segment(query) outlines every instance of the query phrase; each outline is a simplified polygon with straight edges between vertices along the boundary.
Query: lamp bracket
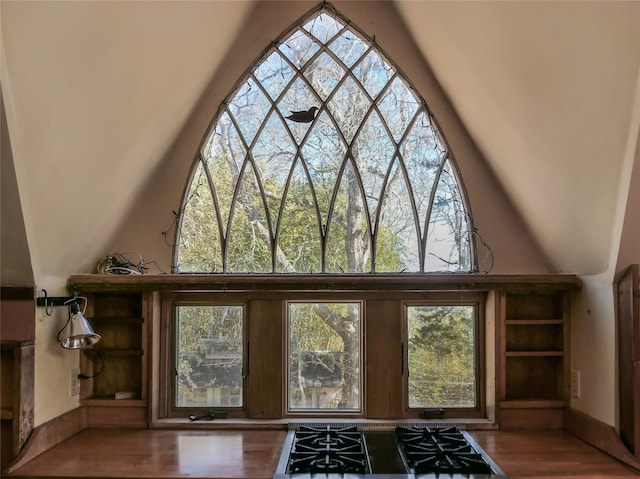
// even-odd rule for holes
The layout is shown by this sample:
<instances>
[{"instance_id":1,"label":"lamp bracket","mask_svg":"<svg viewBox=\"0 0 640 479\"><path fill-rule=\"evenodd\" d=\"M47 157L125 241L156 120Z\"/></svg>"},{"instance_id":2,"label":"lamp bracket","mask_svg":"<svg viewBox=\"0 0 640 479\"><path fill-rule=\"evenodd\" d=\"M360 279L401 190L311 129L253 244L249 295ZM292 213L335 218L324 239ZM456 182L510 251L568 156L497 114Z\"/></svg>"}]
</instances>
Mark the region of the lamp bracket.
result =
<instances>
[{"instance_id":1,"label":"lamp bracket","mask_svg":"<svg viewBox=\"0 0 640 479\"><path fill-rule=\"evenodd\" d=\"M67 306L73 303L79 303L82 298L80 297L38 297L36 300L36 305L42 307L63 306Z\"/></svg>"},{"instance_id":2,"label":"lamp bracket","mask_svg":"<svg viewBox=\"0 0 640 479\"><path fill-rule=\"evenodd\" d=\"M44 297L40 297L36 298L36 305L40 307L50 308L57 306L69 306L74 303L79 304L83 298L79 296L50 297L47 294L46 290L43 289Z\"/></svg>"}]
</instances>

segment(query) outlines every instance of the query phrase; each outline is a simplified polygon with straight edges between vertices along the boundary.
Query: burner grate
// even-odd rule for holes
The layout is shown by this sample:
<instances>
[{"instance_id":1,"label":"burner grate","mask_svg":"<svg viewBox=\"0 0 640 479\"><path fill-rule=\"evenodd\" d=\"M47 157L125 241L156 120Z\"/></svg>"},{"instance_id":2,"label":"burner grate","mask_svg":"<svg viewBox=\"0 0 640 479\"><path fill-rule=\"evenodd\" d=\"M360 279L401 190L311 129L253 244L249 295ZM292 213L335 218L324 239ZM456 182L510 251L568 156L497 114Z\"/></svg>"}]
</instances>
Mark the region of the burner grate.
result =
<instances>
[{"instance_id":1,"label":"burner grate","mask_svg":"<svg viewBox=\"0 0 640 479\"><path fill-rule=\"evenodd\" d=\"M494 472L491 466L479 452L475 450L462 432L453 427L445 428L412 428L398 427L396 433L408 465L415 474L430 473L453 474L490 474Z\"/></svg>"},{"instance_id":2,"label":"burner grate","mask_svg":"<svg viewBox=\"0 0 640 479\"><path fill-rule=\"evenodd\" d=\"M369 472L368 457L362 433L358 431L356 427L349 426L336 428L329 425L321 425L317 426L301 426L299 430L295 432L291 451L286 471L291 474L300 473L344 473L365 474Z\"/></svg>"},{"instance_id":3,"label":"burner grate","mask_svg":"<svg viewBox=\"0 0 640 479\"><path fill-rule=\"evenodd\" d=\"M346 473L363 474L367 473L367 464L364 456L360 454L344 453L297 453L293 452L290 456L288 470L287 472L291 474L300 473Z\"/></svg>"}]
</instances>

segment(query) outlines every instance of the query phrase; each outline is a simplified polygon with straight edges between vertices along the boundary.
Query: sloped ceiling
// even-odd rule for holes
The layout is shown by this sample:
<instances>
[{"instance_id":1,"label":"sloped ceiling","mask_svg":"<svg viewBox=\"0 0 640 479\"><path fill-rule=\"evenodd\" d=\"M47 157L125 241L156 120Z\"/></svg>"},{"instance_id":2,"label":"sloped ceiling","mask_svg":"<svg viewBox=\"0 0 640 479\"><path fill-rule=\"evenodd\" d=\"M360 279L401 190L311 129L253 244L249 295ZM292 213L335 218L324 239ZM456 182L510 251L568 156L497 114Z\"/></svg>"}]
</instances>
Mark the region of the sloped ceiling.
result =
<instances>
[{"instance_id":1,"label":"sloped ceiling","mask_svg":"<svg viewBox=\"0 0 640 479\"><path fill-rule=\"evenodd\" d=\"M458 113L546 254L559 271L592 274L603 272L609 265L611 249L620 238L615 238L619 192L628 186L639 123L631 115L640 109L639 86L640 48L640 2L484 2L397 1L397 7Z\"/></svg>"},{"instance_id":2,"label":"sloped ceiling","mask_svg":"<svg viewBox=\"0 0 640 479\"><path fill-rule=\"evenodd\" d=\"M0 4L2 35L2 87L17 181L35 277L39 278L91 270L105 242L170 146L237 35L251 35L241 29L254 3L247 1L175 2L28 2L3 0ZM592 274L606 270L615 239L620 200L633 155L627 145L638 136L638 125L631 115L640 102L637 89L640 64L640 2L466 2L396 1L397 8L465 124L530 229L558 271Z\"/></svg>"},{"instance_id":3,"label":"sloped ceiling","mask_svg":"<svg viewBox=\"0 0 640 479\"><path fill-rule=\"evenodd\" d=\"M173 141L225 55L253 4L249 1L181 2L126 2L4 1L0 2L2 28L2 86L20 195L36 278L64 277L73 272L91 271L106 242Z\"/></svg>"}]
</instances>

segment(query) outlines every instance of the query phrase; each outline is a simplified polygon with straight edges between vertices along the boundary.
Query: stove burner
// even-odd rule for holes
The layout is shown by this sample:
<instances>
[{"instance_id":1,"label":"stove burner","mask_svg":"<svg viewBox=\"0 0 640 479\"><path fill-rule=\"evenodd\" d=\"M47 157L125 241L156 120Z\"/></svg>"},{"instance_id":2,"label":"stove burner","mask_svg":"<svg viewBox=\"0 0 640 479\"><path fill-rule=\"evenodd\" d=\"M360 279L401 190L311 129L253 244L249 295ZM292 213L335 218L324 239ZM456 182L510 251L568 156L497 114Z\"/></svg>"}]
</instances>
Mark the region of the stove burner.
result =
<instances>
[{"instance_id":1,"label":"stove burner","mask_svg":"<svg viewBox=\"0 0 640 479\"><path fill-rule=\"evenodd\" d=\"M292 474L297 473L350 473L363 474L367 472L365 460L360 458L341 455L336 455L329 453L300 454L292 453L289 462L288 473Z\"/></svg>"},{"instance_id":2,"label":"stove burner","mask_svg":"<svg viewBox=\"0 0 640 479\"><path fill-rule=\"evenodd\" d=\"M474 449L463 433L454 427L441 429L439 428L431 429L427 427L421 429L414 427L409 428L403 427L397 427L396 433L407 460L409 467L417 474L425 473L460 474L490 474L494 472L483 456Z\"/></svg>"},{"instance_id":3,"label":"stove burner","mask_svg":"<svg viewBox=\"0 0 640 479\"><path fill-rule=\"evenodd\" d=\"M368 472L368 459L362 435L355 427L338 428L301 426L300 430L295 432L294 439L286 471L291 474L296 473L349 473L364 474Z\"/></svg>"}]
</instances>

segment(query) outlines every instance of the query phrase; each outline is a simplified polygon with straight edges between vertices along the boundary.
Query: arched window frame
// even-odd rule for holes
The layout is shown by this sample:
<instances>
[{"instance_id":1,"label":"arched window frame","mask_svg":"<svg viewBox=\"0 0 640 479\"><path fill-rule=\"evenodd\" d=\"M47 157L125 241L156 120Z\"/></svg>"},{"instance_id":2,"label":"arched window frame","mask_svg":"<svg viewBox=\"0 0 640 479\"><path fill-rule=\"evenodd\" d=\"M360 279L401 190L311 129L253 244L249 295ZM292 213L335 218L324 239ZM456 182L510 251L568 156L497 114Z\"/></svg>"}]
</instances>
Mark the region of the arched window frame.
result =
<instances>
[{"instance_id":1,"label":"arched window frame","mask_svg":"<svg viewBox=\"0 0 640 479\"><path fill-rule=\"evenodd\" d=\"M377 266L377 237L382 207L370 213L364 200L370 247L370 268L366 271L327 270L327 246L336 199L340 183L344 180L344 169L353 165L361 198L367 198L363 180L353 153L355 140L373 114L380 115L387 135L394 143L394 151L380 190L386 189L392 166L396 163L405 179L415 223L417 227L418 259L419 268L409 272L426 273L458 272L467 273L478 272L473 217L462 178L455 159L436 119L425 101L406 76L373 39L334 9L330 4L324 3L319 5L284 32L266 49L243 75L222 103L215 115L197 155L183 199L180 211L174 253L175 272L216 272L220 273L239 272L255 273L310 272L306 271L290 271L278 266L279 241L281 237L284 205L295 168L290 170L282 195L280 209L275 217L271 214L262 178L256 182L269 238L268 247L271 257L270 271L235 270L229 267L230 233L238 203L239 187L250 167L251 173L259 176L259 168L255 161L253 149L273 114L282 121L293 144L296 148L293 161L303 169L312 193L321 249L318 273L379 273ZM390 65L393 73L373 99L362 83L358 83L359 91L368 96L369 106L350 142L340 127L336 129L346 149L345 157L341 162L337 183L331 195L330 209L326 214L327 222L323 223L315 189L301 151L323 112L331 115L329 103L344 82L355 77L353 71L372 50ZM301 68L294 72L293 76L275 99L271 97L263 84L255 76L257 69L296 32L303 32L308 37L314 37L303 28L325 13L342 24L343 29L354 33L370 47L349 67L325 43L312 55L303 67L325 53L347 70L324 100L317 93ZM400 140L396 141L388 123L381 114L377 99L382 97L398 77L405 84L419 102L433 135L441 149L442 158L436 172L430 193L427 214L419 217L416 204L416 197L405 160L400 152L402 144L421 115L416 114L406 126ZM238 120L229 114L232 101L249 80L253 80L266 99L272 102L250 141L239 135L245 153L226 218L222 214L214 176L206 165L205 150L223 116L227 113L236 131L242 131ZM432 218L435 199L444 172L452 178L466 227L456 231L467 238L455 241L466 241L468 250L468 267L454 270L431 269L427 264L429 225ZM208 268L182 271L179 252L184 245L182 235L187 209L194 193L193 183L199 172L204 176L211 195L221 259L221 264ZM301 140L295 141L293 130L285 119L286 112L280 110L279 105L285 95L289 93L296 79L301 80L315 96L314 103L319 103L320 107ZM288 67L295 66L290 61Z\"/></svg>"}]
</instances>

